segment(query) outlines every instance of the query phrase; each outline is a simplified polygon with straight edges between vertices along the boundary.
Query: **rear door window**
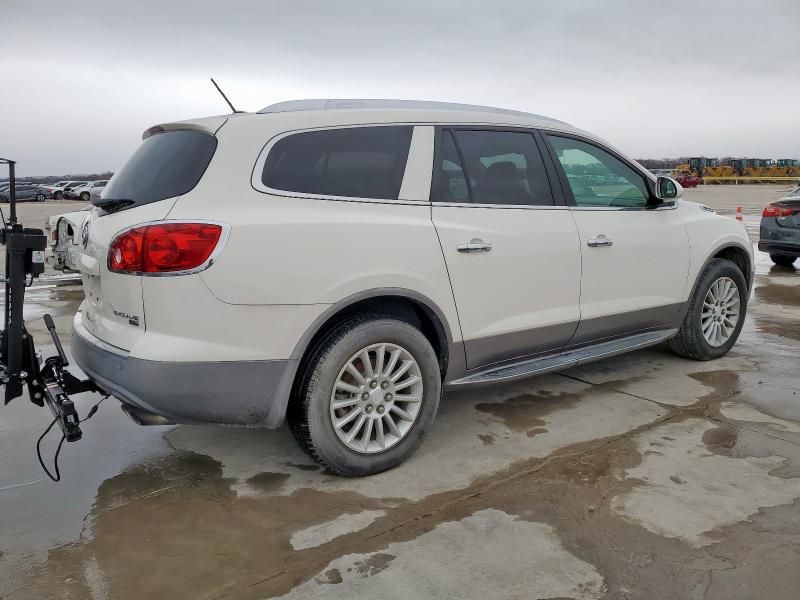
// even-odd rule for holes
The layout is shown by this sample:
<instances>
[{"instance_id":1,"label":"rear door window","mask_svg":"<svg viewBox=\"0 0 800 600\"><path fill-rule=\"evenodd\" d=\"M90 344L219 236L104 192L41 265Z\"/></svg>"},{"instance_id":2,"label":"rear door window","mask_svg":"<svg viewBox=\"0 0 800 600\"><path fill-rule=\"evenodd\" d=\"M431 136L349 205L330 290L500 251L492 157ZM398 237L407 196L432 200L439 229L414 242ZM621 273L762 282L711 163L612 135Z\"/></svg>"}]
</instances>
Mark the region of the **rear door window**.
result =
<instances>
[{"instance_id":1,"label":"rear door window","mask_svg":"<svg viewBox=\"0 0 800 600\"><path fill-rule=\"evenodd\" d=\"M517 131L479 130L444 130L442 140L439 168L439 189L438 200L444 202L469 202L479 204L553 206L553 199L542 159L532 133Z\"/></svg>"},{"instance_id":2,"label":"rear door window","mask_svg":"<svg viewBox=\"0 0 800 600\"><path fill-rule=\"evenodd\" d=\"M206 169L217 147L217 138L209 133L195 130L178 130L155 134L145 139L136 151L103 189L101 201L106 203L110 200L128 200L126 208L147 204L182 195L192 190L196 186Z\"/></svg>"},{"instance_id":3,"label":"rear door window","mask_svg":"<svg viewBox=\"0 0 800 600\"><path fill-rule=\"evenodd\" d=\"M398 199L406 167L413 128L409 126L374 126L312 131L293 134L278 140L270 150L265 162L262 174L262 183L269 188L281 191L319 196L382 199Z\"/></svg>"}]
</instances>

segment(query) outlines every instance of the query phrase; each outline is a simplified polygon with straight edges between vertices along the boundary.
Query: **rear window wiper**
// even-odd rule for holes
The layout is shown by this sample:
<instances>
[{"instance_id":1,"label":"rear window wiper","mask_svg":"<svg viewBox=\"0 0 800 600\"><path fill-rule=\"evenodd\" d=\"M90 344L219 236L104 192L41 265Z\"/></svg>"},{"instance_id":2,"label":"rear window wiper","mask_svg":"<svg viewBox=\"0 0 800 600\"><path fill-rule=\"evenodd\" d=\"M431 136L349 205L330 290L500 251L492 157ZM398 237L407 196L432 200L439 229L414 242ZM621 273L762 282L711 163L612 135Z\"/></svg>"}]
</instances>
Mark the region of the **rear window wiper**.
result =
<instances>
[{"instance_id":1,"label":"rear window wiper","mask_svg":"<svg viewBox=\"0 0 800 600\"><path fill-rule=\"evenodd\" d=\"M92 205L99 207L107 212L112 213L122 209L135 203L135 201L131 199L110 199L99 198L91 200Z\"/></svg>"}]
</instances>

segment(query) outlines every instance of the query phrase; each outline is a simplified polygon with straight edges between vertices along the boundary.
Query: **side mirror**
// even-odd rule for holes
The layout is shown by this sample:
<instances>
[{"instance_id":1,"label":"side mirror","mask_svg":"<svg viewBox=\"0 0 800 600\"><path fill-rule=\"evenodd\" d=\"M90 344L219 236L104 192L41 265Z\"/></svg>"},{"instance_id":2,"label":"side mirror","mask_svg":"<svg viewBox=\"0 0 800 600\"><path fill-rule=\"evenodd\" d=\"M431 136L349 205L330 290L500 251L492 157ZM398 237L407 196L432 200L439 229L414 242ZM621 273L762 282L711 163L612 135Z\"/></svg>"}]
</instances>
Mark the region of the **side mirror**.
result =
<instances>
[{"instance_id":1,"label":"side mirror","mask_svg":"<svg viewBox=\"0 0 800 600\"><path fill-rule=\"evenodd\" d=\"M669 177L659 175L656 180L655 193L656 197L663 202L680 198L683 196L683 187L675 180Z\"/></svg>"}]
</instances>

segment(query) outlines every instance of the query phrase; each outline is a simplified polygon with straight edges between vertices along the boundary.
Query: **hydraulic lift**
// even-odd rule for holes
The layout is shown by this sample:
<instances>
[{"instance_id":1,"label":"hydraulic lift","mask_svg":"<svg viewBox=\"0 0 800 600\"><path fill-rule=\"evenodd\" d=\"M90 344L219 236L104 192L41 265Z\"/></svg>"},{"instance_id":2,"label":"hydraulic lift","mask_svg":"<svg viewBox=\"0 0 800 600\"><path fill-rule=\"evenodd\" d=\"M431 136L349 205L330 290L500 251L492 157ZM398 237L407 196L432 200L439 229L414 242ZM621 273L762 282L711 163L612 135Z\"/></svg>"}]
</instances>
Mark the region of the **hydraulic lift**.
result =
<instances>
[{"instance_id":1,"label":"hydraulic lift","mask_svg":"<svg viewBox=\"0 0 800 600\"><path fill-rule=\"evenodd\" d=\"M53 414L53 421L39 440L57 423L62 431L62 441L73 442L82 438L79 415L69 395L86 392L94 392L109 396L92 381L79 379L65 369L69 363L51 316L46 313L43 318L55 346L57 354L42 361L25 326L23 313L25 290L44 270L44 258L47 239L42 229L26 228L17 221L15 189L15 161L0 157L0 165L7 165L9 177L9 217L0 230L0 243L6 250L4 276L5 292L4 323L0 338L0 385L5 387L5 404L22 395L26 385L31 402L42 407L47 406ZM55 477L41 464L51 479L60 479L56 462ZM92 416L96 410L96 404L83 421Z\"/></svg>"}]
</instances>

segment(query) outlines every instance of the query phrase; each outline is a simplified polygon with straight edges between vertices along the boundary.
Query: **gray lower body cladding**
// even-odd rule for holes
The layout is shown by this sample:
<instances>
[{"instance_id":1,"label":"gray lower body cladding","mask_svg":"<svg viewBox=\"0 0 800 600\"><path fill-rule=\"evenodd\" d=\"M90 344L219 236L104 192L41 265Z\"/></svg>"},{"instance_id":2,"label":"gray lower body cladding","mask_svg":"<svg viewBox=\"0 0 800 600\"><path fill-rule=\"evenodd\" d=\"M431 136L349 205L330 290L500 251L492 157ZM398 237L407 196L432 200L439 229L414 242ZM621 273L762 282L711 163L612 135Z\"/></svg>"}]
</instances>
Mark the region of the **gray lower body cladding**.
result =
<instances>
[{"instance_id":1,"label":"gray lower body cladding","mask_svg":"<svg viewBox=\"0 0 800 600\"><path fill-rule=\"evenodd\" d=\"M760 240L758 244L758 250L772 254L781 254L791 256L800 256L800 228L780 225L776 218L768 217L764 217L761 222L760 231Z\"/></svg>"},{"instance_id":2,"label":"gray lower body cladding","mask_svg":"<svg viewBox=\"0 0 800 600\"><path fill-rule=\"evenodd\" d=\"M215 423L237 425L277 426L282 420L296 366L295 361L285 360L197 362L178 362L152 361L131 357L121 350L116 350L96 338L77 322L71 344L72 355L80 368L102 388L123 402L148 413L161 416L174 423Z\"/></svg>"}]
</instances>

